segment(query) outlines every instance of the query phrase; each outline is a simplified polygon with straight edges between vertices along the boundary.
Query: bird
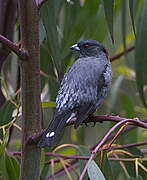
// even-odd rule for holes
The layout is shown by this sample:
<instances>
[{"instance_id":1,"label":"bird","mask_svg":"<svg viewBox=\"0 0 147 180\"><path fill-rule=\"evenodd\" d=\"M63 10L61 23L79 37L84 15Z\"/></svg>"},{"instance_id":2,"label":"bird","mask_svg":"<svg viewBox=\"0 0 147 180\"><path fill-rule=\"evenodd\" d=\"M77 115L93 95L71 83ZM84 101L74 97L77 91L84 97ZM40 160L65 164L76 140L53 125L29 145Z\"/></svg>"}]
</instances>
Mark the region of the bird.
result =
<instances>
[{"instance_id":1,"label":"bird","mask_svg":"<svg viewBox=\"0 0 147 180\"><path fill-rule=\"evenodd\" d=\"M61 82L61 83L56 100L56 106L54 115L53 119L46 130L44 132L38 144L39 147L54 147L58 142L60 136L67 123L74 119L74 127L77 128L83 121L92 116L103 102L109 91L111 85L112 77L112 69L110 60L106 48L102 44L95 40L81 40L75 44L70 47L70 49L78 52L79 56L75 62L68 70L65 74Z\"/></svg>"}]
</instances>

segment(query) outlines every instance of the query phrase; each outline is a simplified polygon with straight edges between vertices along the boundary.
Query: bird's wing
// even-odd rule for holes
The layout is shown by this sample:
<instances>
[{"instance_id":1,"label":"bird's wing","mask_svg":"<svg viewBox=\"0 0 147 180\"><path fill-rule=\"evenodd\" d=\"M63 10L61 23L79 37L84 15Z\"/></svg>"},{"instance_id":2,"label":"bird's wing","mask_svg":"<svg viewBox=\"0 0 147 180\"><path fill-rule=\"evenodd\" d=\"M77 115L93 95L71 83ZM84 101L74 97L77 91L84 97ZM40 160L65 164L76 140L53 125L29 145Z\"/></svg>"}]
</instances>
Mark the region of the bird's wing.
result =
<instances>
[{"instance_id":1,"label":"bird's wing","mask_svg":"<svg viewBox=\"0 0 147 180\"><path fill-rule=\"evenodd\" d=\"M103 80L101 77L102 74L105 69L105 64L101 62L101 61L94 57L86 60L80 59L76 61L76 62L69 70L65 75L63 81L62 81L60 90L56 100L57 106L57 110L60 111L65 111L66 109L75 110L77 113L77 119L75 123L75 127L78 127L81 122L87 118L89 116L90 112L94 112L96 109L96 102L98 97L98 93L101 89L103 85Z\"/></svg>"}]
</instances>

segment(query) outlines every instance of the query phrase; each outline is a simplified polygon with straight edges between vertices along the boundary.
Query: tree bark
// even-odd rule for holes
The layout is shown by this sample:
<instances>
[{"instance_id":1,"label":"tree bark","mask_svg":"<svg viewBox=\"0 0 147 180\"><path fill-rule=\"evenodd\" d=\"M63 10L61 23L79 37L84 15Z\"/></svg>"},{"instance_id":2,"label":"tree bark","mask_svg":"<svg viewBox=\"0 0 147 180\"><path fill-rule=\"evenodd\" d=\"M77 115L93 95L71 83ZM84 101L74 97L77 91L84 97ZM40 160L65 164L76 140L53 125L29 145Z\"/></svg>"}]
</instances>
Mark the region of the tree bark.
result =
<instances>
[{"instance_id":1,"label":"tree bark","mask_svg":"<svg viewBox=\"0 0 147 180\"><path fill-rule=\"evenodd\" d=\"M34 0L19 0L19 10L21 34L21 40L22 48L28 51L29 57L26 61L21 61L20 65L21 73L21 80L22 102L22 131L23 135L22 140L22 149L21 172L21 180L36 180L40 179L39 176L40 168L39 163L40 165L40 149L35 145L27 143L29 137L38 132L41 131L41 114L40 91L40 60L39 37L39 18L37 6Z\"/></svg>"}]
</instances>

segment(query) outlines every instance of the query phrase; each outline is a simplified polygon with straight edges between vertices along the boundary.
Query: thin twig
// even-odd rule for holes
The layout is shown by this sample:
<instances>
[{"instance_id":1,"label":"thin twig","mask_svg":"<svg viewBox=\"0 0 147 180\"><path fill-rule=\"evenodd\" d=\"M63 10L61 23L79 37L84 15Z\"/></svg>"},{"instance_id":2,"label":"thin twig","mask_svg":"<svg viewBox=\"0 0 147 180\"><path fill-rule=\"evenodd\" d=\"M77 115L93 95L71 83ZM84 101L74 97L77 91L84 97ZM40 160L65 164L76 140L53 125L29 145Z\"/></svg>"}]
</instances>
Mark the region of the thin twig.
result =
<instances>
[{"instance_id":1,"label":"thin twig","mask_svg":"<svg viewBox=\"0 0 147 180\"><path fill-rule=\"evenodd\" d=\"M131 127L126 127L126 129L125 130L121 132L121 135L128 132L131 132L129 131L133 129L138 127L134 126L129 126ZM60 169L60 170L55 173L55 177L59 177L63 175L65 173L63 168ZM115 135L116 134L112 134L112 135L108 137L107 141L111 140ZM77 160L72 160L70 163L70 164L75 165L77 162ZM57 159L53 161L55 162L56 163L57 163L61 160ZM89 149L92 150L98 145L94 145L92 148ZM113 148L115 149L115 147L112 147L108 150L112 150L110 149ZM147 153L147 151L143 150L143 154L144 152ZM130 145L131 147L131 144L128 144L128 147ZM52 178L51 175L49 179ZM146 120L143 122L147 122ZM127 148L126 146L125 148ZM48 180L48 178L46 179ZM137 147L137 144L136 145Z\"/></svg>"},{"instance_id":2,"label":"thin twig","mask_svg":"<svg viewBox=\"0 0 147 180\"><path fill-rule=\"evenodd\" d=\"M19 45L17 45L3 36L1 34L0 36L0 42L12 51L20 57L21 59L26 60L28 57L29 56L27 51L19 47Z\"/></svg>"},{"instance_id":3,"label":"thin twig","mask_svg":"<svg viewBox=\"0 0 147 180\"><path fill-rule=\"evenodd\" d=\"M61 169L60 169L56 172L55 172L54 177L52 176L53 175L47 176L45 180L52 180L56 179L54 178L55 176L57 178L61 176L65 173L63 166ZM77 166L79 165L75 164L76 160L73 160L70 164L75 168L79 167ZM67 167L69 171L73 169L71 167Z\"/></svg>"},{"instance_id":4,"label":"thin twig","mask_svg":"<svg viewBox=\"0 0 147 180\"><path fill-rule=\"evenodd\" d=\"M137 119L126 119L124 120L123 120L119 122L111 128L100 142L95 148L92 152L92 153L84 168L84 169L80 176L79 180L82 180L83 179L86 172L89 164L93 159L98 151L105 142L112 132L121 125L129 122L136 125L147 129L147 124L145 123L141 124L143 123Z\"/></svg>"},{"instance_id":5,"label":"thin twig","mask_svg":"<svg viewBox=\"0 0 147 180\"><path fill-rule=\"evenodd\" d=\"M121 149L134 147L139 146L147 145L147 141L142 141L144 142L135 143L122 145L117 145L110 148L108 149L110 150Z\"/></svg>"},{"instance_id":6,"label":"thin twig","mask_svg":"<svg viewBox=\"0 0 147 180\"><path fill-rule=\"evenodd\" d=\"M110 157L112 158L108 158L108 160L115 161L135 161L137 159L135 158L116 158ZM137 158L142 161L147 161L147 158Z\"/></svg>"},{"instance_id":7,"label":"thin twig","mask_svg":"<svg viewBox=\"0 0 147 180\"><path fill-rule=\"evenodd\" d=\"M86 156L74 155L70 155L66 156L68 155L59 154L51 152L46 152L45 155L54 157L58 157L59 159L59 157L65 159L73 159L84 160L88 160L90 156ZM147 141L143 141L143 142L129 144L121 145L116 145L109 148L109 151L118 149L122 149L134 147L147 145ZM21 156L21 152L8 152L12 155L17 156ZM99 149L101 150L104 149L102 150L106 150L106 148L101 148L103 149ZM45 163L50 163L48 164L52 163L49 161ZM57 162L61 161L57 159L58 160ZM56 160L54 160L55 162L56 164Z\"/></svg>"},{"instance_id":8,"label":"thin twig","mask_svg":"<svg viewBox=\"0 0 147 180\"><path fill-rule=\"evenodd\" d=\"M115 55L111 57L110 58L111 62L117 59L119 59L119 58L127 53L128 53L134 50L135 48L135 46L131 46L131 47Z\"/></svg>"},{"instance_id":9,"label":"thin twig","mask_svg":"<svg viewBox=\"0 0 147 180\"><path fill-rule=\"evenodd\" d=\"M66 155L49 152L44 153L48 156L58 157L59 159L59 157L65 159L79 159L77 160L81 159L84 160L88 160L90 156L86 156L72 155L68 156Z\"/></svg>"}]
</instances>

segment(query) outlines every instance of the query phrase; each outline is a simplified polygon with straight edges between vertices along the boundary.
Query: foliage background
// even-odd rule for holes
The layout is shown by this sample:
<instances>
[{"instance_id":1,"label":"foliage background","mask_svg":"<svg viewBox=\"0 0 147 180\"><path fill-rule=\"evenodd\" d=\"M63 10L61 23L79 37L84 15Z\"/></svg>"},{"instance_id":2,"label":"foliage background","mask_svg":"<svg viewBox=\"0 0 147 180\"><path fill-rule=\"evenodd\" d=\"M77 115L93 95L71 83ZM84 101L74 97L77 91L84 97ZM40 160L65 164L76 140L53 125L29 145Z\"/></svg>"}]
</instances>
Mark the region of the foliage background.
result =
<instances>
[{"instance_id":1,"label":"foliage background","mask_svg":"<svg viewBox=\"0 0 147 180\"><path fill-rule=\"evenodd\" d=\"M96 114L109 114L122 116L128 118L137 118L145 120L147 115L145 98L146 94L147 72L147 53L146 49L147 39L147 2L143 0L102 0L72 0L54 0L45 2L40 11L40 23L41 71L41 80L43 115L44 127L46 127L52 118L55 104L55 100L61 79L66 71L75 61L77 54L72 54L68 47L82 39L95 39L104 44L107 48L111 57L127 49L129 47L137 47L129 53L126 53L112 63L113 69L113 79L111 91L103 104ZM19 179L19 174L20 155L19 153L21 146L21 121L20 117L21 113L20 90L20 79L19 64L15 55L11 53L3 61L1 69L1 89L4 97L0 99L1 103L0 114L0 168L0 175L1 179ZM77 131L72 127L67 127L59 144L72 144L72 145L59 146L57 152L67 155L73 155L77 154L88 155L90 151L90 147L94 146L103 137L113 124L110 122L97 123L95 127L87 126L89 127L81 126ZM121 163L118 161L112 161L104 158L105 167L99 163L100 152L95 160L103 172L106 179L122 179L127 178L142 179L146 179L147 169L146 161L139 161L146 169L141 168L135 161ZM115 143L120 144L125 144L141 142L146 140L147 133L145 129L135 128L118 138ZM51 151L48 149L42 150L41 171L41 179L49 179L53 173L53 169L57 171L64 165L68 167L64 160L54 165L45 163L49 158L45 156L45 152ZM129 157L145 158L145 145L143 149L135 147L127 149L128 154L122 152L114 154L114 157ZM73 167L76 172L69 170L69 174L65 173L67 179L71 178L76 179L76 173L79 173L84 163L79 160L77 164L78 168L74 166ZM19 40L20 35L19 28L19 18L15 22L13 38L15 42ZM61 179L66 177L57 172L57 178ZM0 61L2 57L2 47L0 47ZM137 170L135 164L139 166L139 173ZM109 153L105 152L109 157ZM4 6L0 4L1 8ZM76 148L73 144L77 145Z\"/></svg>"}]
</instances>

